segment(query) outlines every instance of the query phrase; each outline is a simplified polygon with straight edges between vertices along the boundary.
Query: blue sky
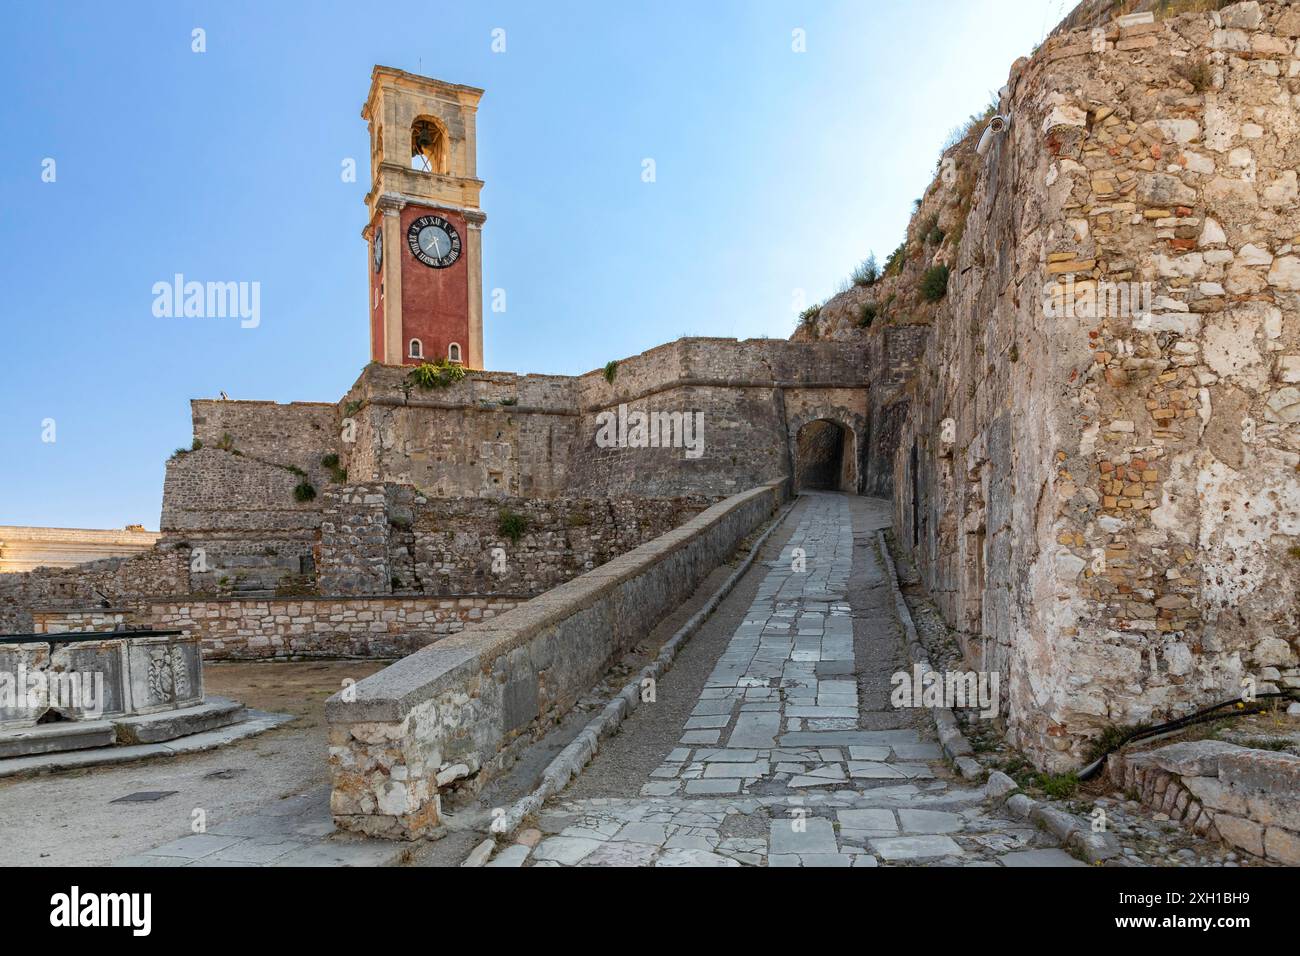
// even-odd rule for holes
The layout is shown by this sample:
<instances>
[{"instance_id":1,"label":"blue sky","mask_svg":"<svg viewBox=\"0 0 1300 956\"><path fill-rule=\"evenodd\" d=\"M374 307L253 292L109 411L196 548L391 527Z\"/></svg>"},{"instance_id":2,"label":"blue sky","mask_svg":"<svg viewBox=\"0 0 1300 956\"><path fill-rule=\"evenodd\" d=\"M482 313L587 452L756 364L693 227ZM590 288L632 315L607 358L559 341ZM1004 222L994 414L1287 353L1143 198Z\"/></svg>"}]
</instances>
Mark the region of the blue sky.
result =
<instances>
[{"instance_id":1,"label":"blue sky","mask_svg":"<svg viewBox=\"0 0 1300 956\"><path fill-rule=\"evenodd\" d=\"M364 225L368 143L360 111L375 62L487 89L478 115L479 177L485 180L484 291L506 290L506 313L485 312L485 352L491 369L574 374L684 335L785 337L794 329L797 289L811 302L823 300L871 249L883 258L897 244L949 131L986 104L1017 56L1025 55L1066 12L1065 0L846 0L842 2L679 2L267 3L7 3L0 15L0 316L3 322L0 524L157 528L166 455L190 439L189 398L336 401L368 361ZM261 323L247 330L234 319L156 318L151 288L177 273L191 279L261 283ZM358 183L341 181L346 158L357 159ZM206 53L191 52L193 28L206 30ZM491 51L492 29L505 30L506 52ZM806 53L792 51L793 30L806 31ZM655 160L656 182L641 181L645 158ZM55 159L55 182L41 181L46 158ZM54 420L54 442L42 441L45 420Z\"/></svg>"}]
</instances>

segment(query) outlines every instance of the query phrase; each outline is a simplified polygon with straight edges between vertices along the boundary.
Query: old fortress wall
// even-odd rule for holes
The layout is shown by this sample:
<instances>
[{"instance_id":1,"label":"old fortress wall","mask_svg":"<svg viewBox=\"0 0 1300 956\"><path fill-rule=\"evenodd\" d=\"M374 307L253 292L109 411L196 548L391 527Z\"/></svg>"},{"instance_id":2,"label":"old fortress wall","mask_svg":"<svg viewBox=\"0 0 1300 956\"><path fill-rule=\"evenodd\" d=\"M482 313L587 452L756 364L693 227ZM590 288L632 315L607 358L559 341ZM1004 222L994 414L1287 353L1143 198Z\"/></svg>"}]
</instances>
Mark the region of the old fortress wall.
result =
<instances>
[{"instance_id":1,"label":"old fortress wall","mask_svg":"<svg viewBox=\"0 0 1300 956\"><path fill-rule=\"evenodd\" d=\"M1009 690L1009 726L1014 740L1051 767L1078 766L1089 740L1107 726L1156 721L1241 695L1243 679L1262 689L1300 686L1297 649L1300 614L1300 215L1296 171L1300 155L1300 7L1250 2L1128 26L1085 27L1051 37L1032 59L1015 64L998 110L1013 120L985 157L965 156L978 176L960 244L941 252L951 264L948 294L934 317L895 461L897 530L946 617L961 630L971 665L999 670ZM1062 309L1070 289L1082 302L1105 283L1146 285L1152 308ZM918 215L951 215L961 184L938 179Z\"/></svg>"},{"instance_id":2,"label":"old fortress wall","mask_svg":"<svg viewBox=\"0 0 1300 956\"><path fill-rule=\"evenodd\" d=\"M866 449L868 390L860 381L864 350L853 344L685 339L619 362L612 383L602 370L571 377L472 371L447 388L412 388L408 368L371 364L337 404L193 400L193 446L178 450L167 463L160 541L141 557L83 566L66 575L50 569L0 578L0 619L9 630L69 629L100 621L200 630L209 657L402 653L559 585L676 528L721 498L790 476L795 437L802 425L824 416L846 429L852 449ZM617 418L621 410L699 416L698 455L682 447L599 447L602 412ZM843 464L845 490L857 490L862 464L856 458ZM343 598L375 602L368 611Z\"/></svg>"}]
</instances>

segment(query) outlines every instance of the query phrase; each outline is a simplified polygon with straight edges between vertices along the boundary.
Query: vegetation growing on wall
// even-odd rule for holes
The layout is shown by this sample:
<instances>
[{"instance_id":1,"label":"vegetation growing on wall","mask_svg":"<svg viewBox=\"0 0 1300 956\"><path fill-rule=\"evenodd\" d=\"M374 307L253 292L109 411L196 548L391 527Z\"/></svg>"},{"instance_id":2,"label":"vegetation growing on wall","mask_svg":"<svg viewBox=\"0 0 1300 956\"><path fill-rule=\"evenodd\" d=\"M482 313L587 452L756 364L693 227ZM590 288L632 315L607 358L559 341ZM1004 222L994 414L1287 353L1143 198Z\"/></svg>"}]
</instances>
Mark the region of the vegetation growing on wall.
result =
<instances>
[{"instance_id":1,"label":"vegetation growing on wall","mask_svg":"<svg viewBox=\"0 0 1300 956\"><path fill-rule=\"evenodd\" d=\"M516 545L527 530L528 522L525 516L502 507L498 515L498 533L509 540Z\"/></svg>"},{"instance_id":2,"label":"vegetation growing on wall","mask_svg":"<svg viewBox=\"0 0 1300 956\"><path fill-rule=\"evenodd\" d=\"M346 482L347 476L347 469L341 466L338 454L331 453L324 456L321 461L322 466L326 468L331 474L333 481L340 483Z\"/></svg>"},{"instance_id":3,"label":"vegetation growing on wall","mask_svg":"<svg viewBox=\"0 0 1300 956\"><path fill-rule=\"evenodd\" d=\"M949 266L941 264L930 268L923 274L919 289L923 297L930 302L937 302L945 296L950 273Z\"/></svg>"},{"instance_id":4,"label":"vegetation growing on wall","mask_svg":"<svg viewBox=\"0 0 1300 956\"><path fill-rule=\"evenodd\" d=\"M461 381L465 376L465 370L463 366L441 358L433 362L426 362L414 368L408 375L409 381L415 386L424 390L444 388Z\"/></svg>"}]
</instances>

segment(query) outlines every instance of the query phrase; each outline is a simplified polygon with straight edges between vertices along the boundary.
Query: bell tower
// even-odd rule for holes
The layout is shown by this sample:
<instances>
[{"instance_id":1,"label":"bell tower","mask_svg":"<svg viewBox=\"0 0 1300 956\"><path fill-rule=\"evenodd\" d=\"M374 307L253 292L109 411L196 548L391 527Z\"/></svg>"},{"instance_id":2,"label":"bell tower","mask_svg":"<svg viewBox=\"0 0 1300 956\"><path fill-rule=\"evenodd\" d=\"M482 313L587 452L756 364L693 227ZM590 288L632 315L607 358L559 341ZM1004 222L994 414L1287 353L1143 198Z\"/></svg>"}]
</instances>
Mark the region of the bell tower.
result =
<instances>
[{"instance_id":1,"label":"bell tower","mask_svg":"<svg viewBox=\"0 0 1300 956\"><path fill-rule=\"evenodd\" d=\"M476 369L483 368L481 229L486 218L478 201L483 182L476 177L476 110L483 91L376 65L362 116L369 126L372 186L365 199L369 217L363 233L369 244L371 360L396 366L445 359Z\"/></svg>"}]
</instances>

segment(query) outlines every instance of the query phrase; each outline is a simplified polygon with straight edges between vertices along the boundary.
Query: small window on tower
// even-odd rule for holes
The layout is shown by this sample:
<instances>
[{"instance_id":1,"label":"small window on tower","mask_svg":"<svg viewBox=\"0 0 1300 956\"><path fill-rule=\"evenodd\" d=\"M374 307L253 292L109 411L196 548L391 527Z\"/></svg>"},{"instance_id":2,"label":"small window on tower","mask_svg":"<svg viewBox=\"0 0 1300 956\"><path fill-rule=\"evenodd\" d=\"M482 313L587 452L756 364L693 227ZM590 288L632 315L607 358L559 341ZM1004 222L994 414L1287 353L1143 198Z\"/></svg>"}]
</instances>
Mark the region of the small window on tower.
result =
<instances>
[{"instance_id":1,"label":"small window on tower","mask_svg":"<svg viewBox=\"0 0 1300 956\"><path fill-rule=\"evenodd\" d=\"M453 363L459 363L462 361L461 356L461 347L456 343L451 343L448 348L448 360Z\"/></svg>"},{"instance_id":2,"label":"small window on tower","mask_svg":"<svg viewBox=\"0 0 1300 956\"><path fill-rule=\"evenodd\" d=\"M417 338L410 339L409 350L409 358L423 358L422 342Z\"/></svg>"}]
</instances>

